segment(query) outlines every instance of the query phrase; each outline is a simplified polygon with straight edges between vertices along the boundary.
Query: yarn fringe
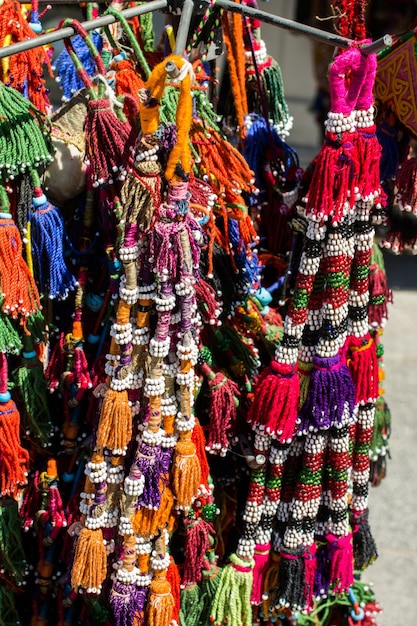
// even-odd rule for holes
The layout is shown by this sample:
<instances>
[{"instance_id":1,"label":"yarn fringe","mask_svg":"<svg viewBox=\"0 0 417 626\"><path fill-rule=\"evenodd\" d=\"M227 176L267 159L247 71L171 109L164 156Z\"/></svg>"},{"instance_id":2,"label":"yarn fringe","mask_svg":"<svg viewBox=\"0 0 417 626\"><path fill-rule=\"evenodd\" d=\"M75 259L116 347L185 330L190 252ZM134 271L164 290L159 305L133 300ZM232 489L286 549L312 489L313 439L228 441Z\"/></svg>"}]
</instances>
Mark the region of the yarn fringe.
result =
<instances>
[{"instance_id":1,"label":"yarn fringe","mask_svg":"<svg viewBox=\"0 0 417 626\"><path fill-rule=\"evenodd\" d=\"M300 383L296 367L272 361L270 366L265 368L260 375L254 394L254 400L248 412L248 422L255 428L263 429L273 437L284 443L290 441L293 436L299 407L300 393Z\"/></svg>"}]
</instances>

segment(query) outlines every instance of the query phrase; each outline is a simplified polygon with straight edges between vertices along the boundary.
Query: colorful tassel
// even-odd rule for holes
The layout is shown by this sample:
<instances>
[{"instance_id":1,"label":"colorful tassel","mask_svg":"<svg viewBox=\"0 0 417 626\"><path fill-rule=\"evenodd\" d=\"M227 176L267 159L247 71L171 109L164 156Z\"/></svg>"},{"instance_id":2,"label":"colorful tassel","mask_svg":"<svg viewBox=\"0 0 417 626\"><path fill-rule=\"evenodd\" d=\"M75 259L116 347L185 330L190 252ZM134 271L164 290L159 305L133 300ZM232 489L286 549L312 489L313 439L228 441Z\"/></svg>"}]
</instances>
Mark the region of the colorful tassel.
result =
<instances>
[{"instance_id":1,"label":"colorful tassel","mask_svg":"<svg viewBox=\"0 0 417 626\"><path fill-rule=\"evenodd\" d=\"M253 581L253 560L248 561L239 557L238 555L232 554L230 558L230 563L224 567L221 573L218 587L213 602L210 613L210 621L216 626L220 626L226 620L235 626L252 626L252 609L250 601L251 592Z\"/></svg>"},{"instance_id":2,"label":"colorful tassel","mask_svg":"<svg viewBox=\"0 0 417 626\"><path fill-rule=\"evenodd\" d=\"M290 365L282 364L272 360L270 366L265 368L260 375L254 393L254 399L248 413L248 420L252 427L263 429L274 438L276 438L282 443L290 441L294 433L296 419L299 406L300 388L296 369Z\"/></svg>"}]
</instances>

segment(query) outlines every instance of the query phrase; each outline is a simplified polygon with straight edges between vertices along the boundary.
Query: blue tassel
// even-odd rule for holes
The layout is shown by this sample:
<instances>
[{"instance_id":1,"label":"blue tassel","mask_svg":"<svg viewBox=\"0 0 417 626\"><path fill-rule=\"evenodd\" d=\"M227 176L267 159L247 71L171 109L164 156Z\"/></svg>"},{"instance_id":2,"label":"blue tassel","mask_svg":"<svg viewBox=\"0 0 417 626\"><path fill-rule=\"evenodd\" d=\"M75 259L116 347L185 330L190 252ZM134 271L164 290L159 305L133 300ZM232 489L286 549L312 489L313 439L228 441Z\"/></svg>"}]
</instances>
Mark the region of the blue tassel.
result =
<instances>
[{"instance_id":1,"label":"blue tassel","mask_svg":"<svg viewBox=\"0 0 417 626\"><path fill-rule=\"evenodd\" d=\"M75 67L65 47L58 56L55 62L54 67L56 78L63 92L62 101L68 101L75 93L84 88L84 84L78 75ZM87 46L81 36L77 35L72 40L73 47L86 72L92 78L96 72L96 65ZM102 38L98 31L93 31L91 36L94 44L101 54L103 46Z\"/></svg>"},{"instance_id":2,"label":"blue tassel","mask_svg":"<svg viewBox=\"0 0 417 626\"><path fill-rule=\"evenodd\" d=\"M65 299L71 290L76 289L77 281L65 264L63 253L63 247L64 225L62 216L58 208L49 203L43 194L39 197L33 197L33 210L30 215L31 237L31 243L35 276L42 294L48 293L49 298Z\"/></svg>"}]
</instances>

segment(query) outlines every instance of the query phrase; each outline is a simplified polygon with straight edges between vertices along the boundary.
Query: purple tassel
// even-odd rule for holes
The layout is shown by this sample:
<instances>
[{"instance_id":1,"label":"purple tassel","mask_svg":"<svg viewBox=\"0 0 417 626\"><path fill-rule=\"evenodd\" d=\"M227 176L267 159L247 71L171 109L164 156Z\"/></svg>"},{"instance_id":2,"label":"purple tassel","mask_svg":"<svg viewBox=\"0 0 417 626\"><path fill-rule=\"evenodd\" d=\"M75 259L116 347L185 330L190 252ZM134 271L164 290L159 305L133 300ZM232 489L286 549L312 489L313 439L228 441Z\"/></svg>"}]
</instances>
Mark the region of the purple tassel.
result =
<instances>
[{"instance_id":1,"label":"purple tassel","mask_svg":"<svg viewBox=\"0 0 417 626\"><path fill-rule=\"evenodd\" d=\"M326 429L341 423L346 404L348 402L350 417L352 417L355 401L355 389L348 367L341 360L341 356L338 354L332 357L323 357L315 356L313 360L314 367L311 373L307 397L300 414L301 422L299 426L299 431L306 435L308 431Z\"/></svg>"},{"instance_id":2,"label":"purple tassel","mask_svg":"<svg viewBox=\"0 0 417 626\"><path fill-rule=\"evenodd\" d=\"M154 446L150 446L140 441L135 460L135 464L145 479L143 492L138 501L137 507L143 506L149 508L158 509L161 501L161 495L159 487L160 478L166 464L166 454L164 454L160 445Z\"/></svg>"},{"instance_id":3,"label":"purple tassel","mask_svg":"<svg viewBox=\"0 0 417 626\"><path fill-rule=\"evenodd\" d=\"M139 615L143 612L147 596L148 587L139 587L134 584L128 585L117 580L115 580L111 591L109 600L115 621L115 626L131 626L134 622L135 616Z\"/></svg>"},{"instance_id":4,"label":"purple tassel","mask_svg":"<svg viewBox=\"0 0 417 626\"><path fill-rule=\"evenodd\" d=\"M317 541L316 562L316 569L314 583L314 597L318 598L318 597L322 598L328 596L330 585L330 574L327 543L322 543L321 541Z\"/></svg>"}]
</instances>

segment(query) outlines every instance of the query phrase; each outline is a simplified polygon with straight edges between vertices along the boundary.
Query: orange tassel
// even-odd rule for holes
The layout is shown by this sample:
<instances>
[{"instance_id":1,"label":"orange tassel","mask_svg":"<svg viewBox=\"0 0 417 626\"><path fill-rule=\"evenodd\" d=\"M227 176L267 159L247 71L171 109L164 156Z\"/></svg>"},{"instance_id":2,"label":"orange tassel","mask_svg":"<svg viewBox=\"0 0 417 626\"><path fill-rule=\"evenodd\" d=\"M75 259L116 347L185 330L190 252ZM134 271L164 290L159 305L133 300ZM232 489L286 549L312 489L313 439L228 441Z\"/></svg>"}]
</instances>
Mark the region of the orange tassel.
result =
<instances>
[{"instance_id":1,"label":"orange tassel","mask_svg":"<svg viewBox=\"0 0 417 626\"><path fill-rule=\"evenodd\" d=\"M15 403L11 398L10 394L7 389L8 372L7 359L4 353L0 353L0 447L1 451L0 460L0 496L8 495L15 496L20 485L25 485L27 482L27 476L29 456L28 451L21 447L20 436L20 416Z\"/></svg>"},{"instance_id":2,"label":"orange tassel","mask_svg":"<svg viewBox=\"0 0 417 626\"><path fill-rule=\"evenodd\" d=\"M97 434L97 448L101 450L105 448L112 450L114 454L122 454L125 450L132 437L132 419L131 410L128 401L128 395L126 390L122 391L117 391L112 389L108 389L104 398L101 409L100 418Z\"/></svg>"},{"instance_id":3,"label":"orange tassel","mask_svg":"<svg viewBox=\"0 0 417 626\"><path fill-rule=\"evenodd\" d=\"M167 483L167 479L162 478L160 482L161 502L157 510L145 507L140 507L132 518L132 526L136 534L144 537L147 539L156 536L162 529L167 528L170 532L172 529L172 514L174 503L174 499L172 491Z\"/></svg>"},{"instance_id":4,"label":"orange tassel","mask_svg":"<svg viewBox=\"0 0 417 626\"><path fill-rule=\"evenodd\" d=\"M192 440L195 446L196 450L196 454L199 462L200 470L200 482L209 492L209 483L208 485L210 471L205 450L206 442L204 432L202 427L198 421L196 421L192 434Z\"/></svg>"},{"instance_id":5,"label":"orange tassel","mask_svg":"<svg viewBox=\"0 0 417 626\"><path fill-rule=\"evenodd\" d=\"M176 508L183 510L188 511L197 495L201 480L201 471L195 445L192 440L184 437L178 441L176 445L173 465L172 470L172 480L173 490L177 501ZM179 435L183 435L189 436L189 432Z\"/></svg>"},{"instance_id":6,"label":"orange tassel","mask_svg":"<svg viewBox=\"0 0 417 626\"><path fill-rule=\"evenodd\" d=\"M2 293L2 310L16 320L20 315L24 318L40 309L40 303L38 291L36 285L27 265L22 256L22 241L18 230L10 214L9 217L0 217L0 285Z\"/></svg>"},{"instance_id":7,"label":"orange tassel","mask_svg":"<svg viewBox=\"0 0 417 626\"><path fill-rule=\"evenodd\" d=\"M107 563L106 550L101 529L91 529L84 527L81 531L77 541L76 545L71 577L71 586L76 592L81 588L85 589L88 593L99 593L101 589L102 584L106 577L107 569Z\"/></svg>"},{"instance_id":8,"label":"orange tassel","mask_svg":"<svg viewBox=\"0 0 417 626\"><path fill-rule=\"evenodd\" d=\"M171 592L171 587L166 577L166 570L156 571L150 586L149 598L148 600L145 623L149 626L170 626L175 604L173 596Z\"/></svg>"}]
</instances>

